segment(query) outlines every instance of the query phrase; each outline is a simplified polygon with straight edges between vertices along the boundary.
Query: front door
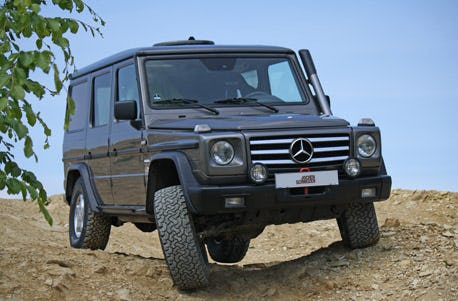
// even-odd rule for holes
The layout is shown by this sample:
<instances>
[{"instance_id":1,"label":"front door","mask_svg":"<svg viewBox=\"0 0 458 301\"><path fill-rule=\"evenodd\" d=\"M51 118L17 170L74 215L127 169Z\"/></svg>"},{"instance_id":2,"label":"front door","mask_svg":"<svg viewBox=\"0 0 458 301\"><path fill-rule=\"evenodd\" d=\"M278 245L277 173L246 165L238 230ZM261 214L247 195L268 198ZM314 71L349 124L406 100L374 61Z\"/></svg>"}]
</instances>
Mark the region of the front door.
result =
<instances>
[{"instance_id":1,"label":"front door","mask_svg":"<svg viewBox=\"0 0 458 301\"><path fill-rule=\"evenodd\" d=\"M135 128L130 121L123 121L113 120L111 127L111 141L110 150L111 168L114 203L117 205L145 205L146 195L146 180L142 149L142 136L143 130ZM139 97L136 72L134 62L124 62L114 67L115 89L115 101L136 100L138 113L137 122L139 122L141 117L139 101Z\"/></svg>"}]
</instances>

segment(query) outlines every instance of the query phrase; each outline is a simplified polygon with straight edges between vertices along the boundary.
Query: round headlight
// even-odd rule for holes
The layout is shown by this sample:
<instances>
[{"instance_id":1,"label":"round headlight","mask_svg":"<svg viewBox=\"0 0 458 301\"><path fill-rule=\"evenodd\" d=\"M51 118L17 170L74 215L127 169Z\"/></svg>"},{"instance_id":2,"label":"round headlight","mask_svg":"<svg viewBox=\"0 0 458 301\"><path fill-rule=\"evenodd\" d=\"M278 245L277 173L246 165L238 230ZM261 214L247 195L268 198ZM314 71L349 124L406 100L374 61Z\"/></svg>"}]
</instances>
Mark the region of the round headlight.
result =
<instances>
[{"instance_id":1,"label":"round headlight","mask_svg":"<svg viewBox=\"0 0 458 301\"><path fill-rule=\"evenodd\" d=\"M377 147L375 139L370 135L369 134L365 134L360 136L357 140L357 146L359 155L363 157L368 158L372 156L375 152Z\"/></svg>"},{"instance_id":2,"label":"round headlight","mask_svg":"<svg viewBox=\"0 0 458 301\"><path fill-rule=\"evenodd\" d=\"M250 177L253 182L257 184L261 184L265 182L268 176L267 170L265 166L261 164L257 163L253 165L250 170Z\"/></svg>"},{"instance_id":3,"label":"round headlight","mask_svg":"<svg viewBox=\"0 0 458 301\"><path fill-rule=\"evenodd\" d=\"M230 163L233 160L234 156L234 149L232 145L229 142L225 141L219 141L214 144L213 145L211 149L210 154L213 160L219 165L226 165Z\"/></svg>"},{"instance_id":4,"label":"round headlight","mask_svg":"<svg viewBox=\"0 0 458 301\"><path fill-rule=\"evenodd\" d=\"M348 176L349 175L351 177L355 177L359 175L361 171L361 167L360 162L356 159L352 158L348 158L344 163L344 169Z\"/></svg>"}]
</instances>

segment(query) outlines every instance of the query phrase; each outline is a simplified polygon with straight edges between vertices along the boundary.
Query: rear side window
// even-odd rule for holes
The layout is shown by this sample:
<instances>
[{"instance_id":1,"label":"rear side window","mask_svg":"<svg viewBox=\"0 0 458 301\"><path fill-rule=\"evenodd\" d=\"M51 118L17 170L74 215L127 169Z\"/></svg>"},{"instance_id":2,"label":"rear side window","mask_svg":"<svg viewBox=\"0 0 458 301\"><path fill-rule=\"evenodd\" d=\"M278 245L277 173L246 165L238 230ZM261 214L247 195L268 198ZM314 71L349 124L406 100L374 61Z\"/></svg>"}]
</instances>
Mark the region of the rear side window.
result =
<instances>
[{"instance_id":1,"label":"rear side window","mask_svg":"<svg viewBox=\"0 0 458 301\"><path fill-rule=\"evenodd\" d=\"M70 96L73 100L75 107L74 114L70 115L70 120L68 130L71 131L77 131L83 129L88 121L88 116L87 112L88 104L88 98L89 94L87 90L88 82L84 82L70 87Z\"/></svg>"},{"instance_id":2,"label":"rear side window","mask_svg":"<svg viewBox=\"0 0 458 301\"><path fill-rule=\"evenodd\" d=\"M111 83L111 74L107 73L100 76L94 77L93 98L93 127L102 126L108 124L110 109Z\"/></svg>"}]
</instances>

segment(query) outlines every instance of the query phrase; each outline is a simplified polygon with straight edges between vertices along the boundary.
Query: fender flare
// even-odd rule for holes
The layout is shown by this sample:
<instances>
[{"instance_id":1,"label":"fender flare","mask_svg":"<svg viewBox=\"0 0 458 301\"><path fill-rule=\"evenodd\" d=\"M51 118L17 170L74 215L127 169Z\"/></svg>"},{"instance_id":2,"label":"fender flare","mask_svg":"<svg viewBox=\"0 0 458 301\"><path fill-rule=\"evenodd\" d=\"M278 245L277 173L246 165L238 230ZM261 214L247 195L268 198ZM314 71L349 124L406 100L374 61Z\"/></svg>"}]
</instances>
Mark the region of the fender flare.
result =
<instances>
[{"instance_id":1,"label":"fender flare","mask_svg":"<svg viewBox=\"0 0 458 301\"><path fill-rule=\"evenodd\" d=\"M188 209L193 213L197 213L192 203L191 198L189 192L189 187L194 187L199 185L193 174L191 166L186 155L181 152L177 151L166 151L154 155L150 157L150 168L148 174L148 182L149 180L149 176L151 171L151 167L155 161L164 160L169 160L173 162L175 166L179 182L182 187L184 196ZM149 185L148 186L148 190L147 195L150 196Z\"/></svg>"},{"instance_id":2,"label":"fender flare","mask_svg":"<svg viewBox=\"0 0 458 301\"><path fill-rule=\"evenodd\" d=\"M90 209L94 212L100 212L100 206L102 203L97 193L96 194L95 186L91 179L92 179L90 168L84 163L76 163L72 164L67 168L64 186L65 190L65 198L68 203L70 203L72 191L72 187L69 186L72 185L76 182L76 179L69 181L69 175L73 172L77 171L78 172L83 183L83 188L87 194L89 205L90 203Z\"/></svg>"}]
</instances>

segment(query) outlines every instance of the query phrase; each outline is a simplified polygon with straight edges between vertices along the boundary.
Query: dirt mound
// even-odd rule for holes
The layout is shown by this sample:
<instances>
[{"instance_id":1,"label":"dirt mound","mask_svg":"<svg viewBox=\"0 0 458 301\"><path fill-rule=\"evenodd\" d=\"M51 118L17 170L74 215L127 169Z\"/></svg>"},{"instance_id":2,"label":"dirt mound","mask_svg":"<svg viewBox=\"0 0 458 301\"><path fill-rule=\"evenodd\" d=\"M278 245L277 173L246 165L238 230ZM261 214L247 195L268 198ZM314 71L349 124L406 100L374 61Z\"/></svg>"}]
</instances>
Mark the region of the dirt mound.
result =
<instances>
[{"instance_id":1,"label":"dirt mound","mask_svg":"<svg viewBox=\"0 0 458 301\"><path fill-rule=\"evenodd\" d=\"M458 300L458 221L457 217L458 193L447 192L394 190L390 200L376 204L377 215L381 226L381 240L375 247L350 251L341 244L337 226L335 220L267 227L263 234L252 242L246 258L237 265L223 265L211 263L211 286L202 290L184 293L174 288L167 269L156 233L150 234L140 232L132 224L113 229L106 251L75 250L68 246L68 207L62 200L62 196L54 196L49 207L55 222L54 227L49 227L33 204L12 200L0 200L0 300L135 300L186 299L190 300L213 299L227 300L242 299L256 300L263 299L294 300L384 300L391 299L414 300Z\"/></svg>"}]
</instances>

